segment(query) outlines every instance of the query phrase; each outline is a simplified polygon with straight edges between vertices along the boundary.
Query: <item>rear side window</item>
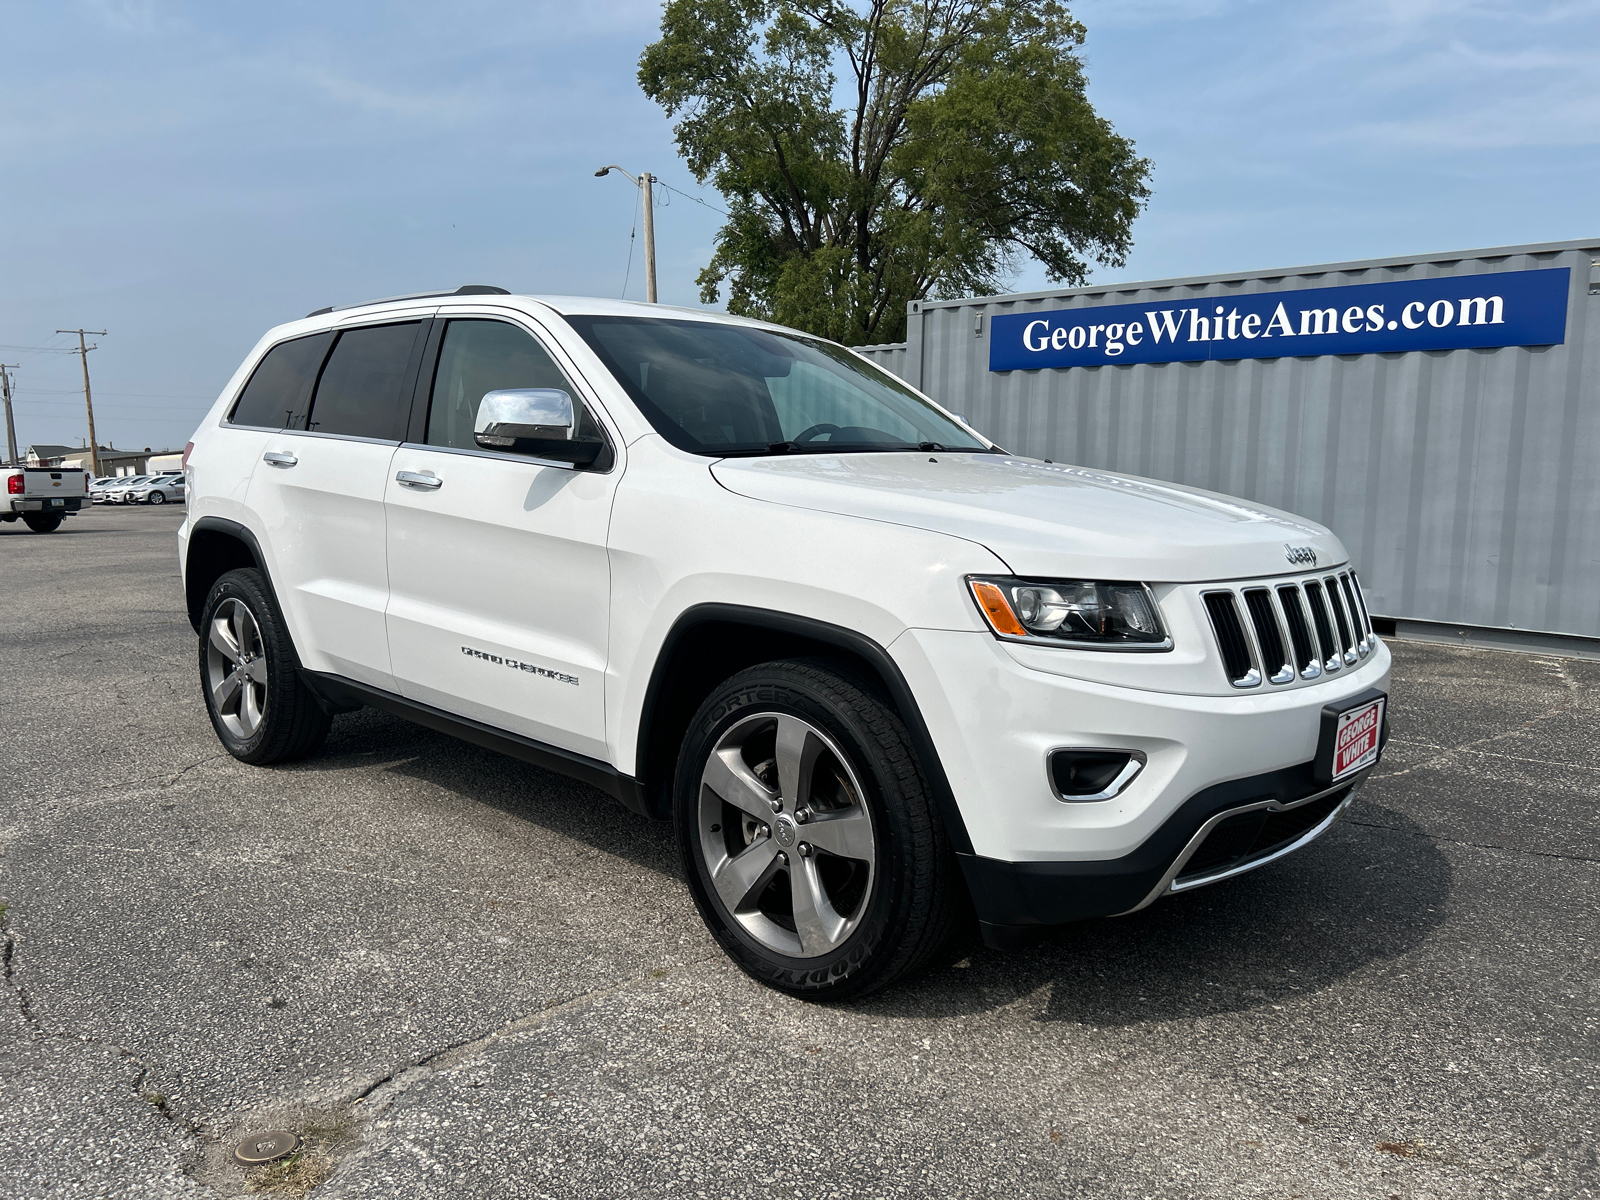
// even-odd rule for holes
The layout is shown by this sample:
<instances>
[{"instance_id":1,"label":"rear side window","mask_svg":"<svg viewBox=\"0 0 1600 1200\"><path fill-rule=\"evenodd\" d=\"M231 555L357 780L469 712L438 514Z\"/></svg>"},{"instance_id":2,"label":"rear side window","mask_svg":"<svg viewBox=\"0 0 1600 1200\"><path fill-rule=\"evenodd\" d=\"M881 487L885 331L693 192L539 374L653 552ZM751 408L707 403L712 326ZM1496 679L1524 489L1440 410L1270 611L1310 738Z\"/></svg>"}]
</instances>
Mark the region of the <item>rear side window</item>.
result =
<instances>
[{"instance_id":1,"label":"rear side window","mask_svg":"<svg viewBox=\"0 0 1600 1200\"><path fill-rule=\"evenodd\" d=\"M420 322L410 322L343 330L321 374L306 425L313 432L399 441L403 431L402 388L405 383L411 354Z\"/></svg>"},{"instance_id":2,"label":"rear side window","mask_svg":"<svg viewBox=\"0 0 1600 1200\"><path fill-rule=\"evenodd\" d=\"M242 391L229 418L231 424L281 429L289 425L291 414L304 412L316 375L334 335L329 331L281 343L270 350L260 362Z\"/></svg>"}]
</instances>

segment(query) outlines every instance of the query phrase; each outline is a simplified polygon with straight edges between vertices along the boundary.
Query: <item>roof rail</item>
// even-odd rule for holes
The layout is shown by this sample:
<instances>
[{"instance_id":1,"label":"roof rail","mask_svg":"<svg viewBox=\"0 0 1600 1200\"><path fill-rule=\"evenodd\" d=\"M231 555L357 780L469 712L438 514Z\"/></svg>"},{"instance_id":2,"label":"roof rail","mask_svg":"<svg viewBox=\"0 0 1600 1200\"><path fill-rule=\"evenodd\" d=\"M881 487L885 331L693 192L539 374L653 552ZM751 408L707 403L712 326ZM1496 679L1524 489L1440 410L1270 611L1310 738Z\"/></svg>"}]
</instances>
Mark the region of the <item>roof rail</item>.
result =
<instances>
[{"instance_id":1,"label":"roof rail","mask_svg":"<svg viewBox=\"0 0 1600 1200\"><path fill-rule=\"evenodd\" d=\"M307 314L307 318L319 316L338 311L375 304L449 296L492 295L507 295L511 294L508 290L497 286L468 284L449 291L437 291L391 296L353 304L324 307Z\"/></svg>"}]
</instances>

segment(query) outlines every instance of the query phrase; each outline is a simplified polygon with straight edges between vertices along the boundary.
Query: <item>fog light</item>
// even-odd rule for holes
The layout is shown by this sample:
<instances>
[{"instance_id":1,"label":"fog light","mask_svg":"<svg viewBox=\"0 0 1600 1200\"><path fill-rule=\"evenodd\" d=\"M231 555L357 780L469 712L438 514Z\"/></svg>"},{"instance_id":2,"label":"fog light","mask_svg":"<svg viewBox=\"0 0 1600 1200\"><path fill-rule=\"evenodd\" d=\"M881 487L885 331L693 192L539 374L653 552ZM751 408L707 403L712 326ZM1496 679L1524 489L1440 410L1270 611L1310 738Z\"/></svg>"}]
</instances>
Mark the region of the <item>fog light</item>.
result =
<instances>
[{"instance_id":1,"label":"fog light","mask_svg":"<svg viewBox=\"0 0 1600 1200\"><path fill-rule=\"evenodd\" d=\"M1058 798L1067 801L1097 801L1111 798L1120 793L1145 765L1146 756L1138 751L1093 748L1056 750L1049 755L1049 774L1052 786Z\"/></svg>"}]
</instances>

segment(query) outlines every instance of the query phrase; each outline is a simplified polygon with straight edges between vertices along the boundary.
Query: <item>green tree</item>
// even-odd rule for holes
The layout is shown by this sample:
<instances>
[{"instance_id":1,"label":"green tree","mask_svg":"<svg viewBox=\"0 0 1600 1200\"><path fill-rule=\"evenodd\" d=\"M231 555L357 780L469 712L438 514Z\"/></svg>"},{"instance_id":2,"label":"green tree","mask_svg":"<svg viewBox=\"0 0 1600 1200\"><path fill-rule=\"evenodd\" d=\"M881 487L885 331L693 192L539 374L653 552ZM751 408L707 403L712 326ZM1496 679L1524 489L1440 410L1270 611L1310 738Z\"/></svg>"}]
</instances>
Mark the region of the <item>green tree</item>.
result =
<instances>
[{"instance_id":1,"label":"green tree","mask_svg":"<svg viewBox=\"0 0 1600 1200\"><path fill-rule=\"evenodd\" d=\"M1054 0L667 0L659 39L643 51L639 73L642 89L674 118L677 145L699 182L711 182L730 204L713 259L697 279L708 304L728 285L730 311L791 325L853 345L904 337L906 303L912 299L995 293L1027 254L1043 264L1053 279L1073 286L1086 281L1086 259L1122 266L1131 243L1131 224L1148 199L1150 165L1090 105L1080 51L1085 28Z\"/></svg>"}]
</instances>

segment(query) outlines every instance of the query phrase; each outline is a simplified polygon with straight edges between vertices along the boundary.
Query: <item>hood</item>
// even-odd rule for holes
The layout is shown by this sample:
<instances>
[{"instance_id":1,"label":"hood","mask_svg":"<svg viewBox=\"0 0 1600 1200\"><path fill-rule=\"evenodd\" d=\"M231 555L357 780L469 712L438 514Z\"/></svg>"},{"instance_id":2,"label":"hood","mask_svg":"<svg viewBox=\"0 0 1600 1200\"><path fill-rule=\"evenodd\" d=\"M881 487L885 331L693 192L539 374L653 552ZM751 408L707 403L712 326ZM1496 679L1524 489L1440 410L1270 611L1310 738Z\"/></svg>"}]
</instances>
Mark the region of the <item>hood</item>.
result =
<instances>
[{"instance_id":1,"label":"hood","mask_svg":"<svg viewBox=\"0 0 1600 1200\"><path fill-rule=\"evenodd\" d=\"M718 460L710 469L718 482L734 493L770 502L898 524L959 537L986 546L1020 576L1192 582L1299 573L1309 568L1289 561L1285 546L1312 548L1319 567L1344 562L1347 556L1339 539L1322 526L1272 508L1189 487L1084 468L1002 455L941 452L880 454L802 455Z\"/></svg>"}]
</instances>

